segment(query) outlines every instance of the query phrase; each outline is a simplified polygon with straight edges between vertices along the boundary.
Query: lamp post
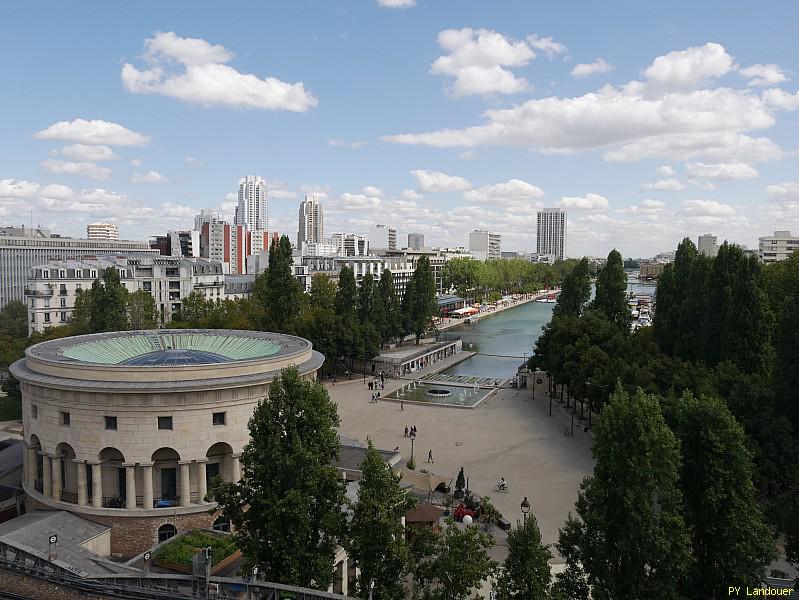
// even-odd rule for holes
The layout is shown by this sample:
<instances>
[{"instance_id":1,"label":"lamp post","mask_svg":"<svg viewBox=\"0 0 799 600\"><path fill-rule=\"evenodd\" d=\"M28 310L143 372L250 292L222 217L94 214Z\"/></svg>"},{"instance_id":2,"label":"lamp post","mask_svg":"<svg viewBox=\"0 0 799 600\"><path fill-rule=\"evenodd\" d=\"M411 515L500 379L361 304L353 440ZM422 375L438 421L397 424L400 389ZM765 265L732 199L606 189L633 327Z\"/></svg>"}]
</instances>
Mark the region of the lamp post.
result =
<instances>
[{"instance_id":1,"label":"lamp post","mask_svg":"<svg viewBox=\"0 0 799 600\"><path fill-rule=\"evenodd\" d=\"M411 461L413 464L414 456L414 441L416 437L416 433L412 430L409 435L411 442Z\"/></svg>"},{"instance_id":2,"label":"lamp post","mask_svg":"<svg viewBox=\"0 0 799 600\"><path fill-rule=\"evenodd\" d=\"M551 374L548 370L547 374L549 385L549 416L552 417L552 402L555 396L554 386L552 385Z\"/></svg>"},{"instance_id":3,"label":"lamp post","mask_svg":"<svg viewBox=\"0 0 799 600\"><path fill-rule=\"evenodd\" d=\"M531 506L526 496L525 496L522 501L520 505L521 511L523 515L524 523L526 523L527 514L529 513Z\"/></svg>"},{"instance_id":4,"label":"lamp post","mask_svg":"<svg viewBox=\"0 0 799 600\"><path fill-rule=\"evenodd\" d=\"M576 412L576 402L574 402L573 404L572 402L571 421L571 437L574 437L574 419Z\"/></svg>"}]
</instances>

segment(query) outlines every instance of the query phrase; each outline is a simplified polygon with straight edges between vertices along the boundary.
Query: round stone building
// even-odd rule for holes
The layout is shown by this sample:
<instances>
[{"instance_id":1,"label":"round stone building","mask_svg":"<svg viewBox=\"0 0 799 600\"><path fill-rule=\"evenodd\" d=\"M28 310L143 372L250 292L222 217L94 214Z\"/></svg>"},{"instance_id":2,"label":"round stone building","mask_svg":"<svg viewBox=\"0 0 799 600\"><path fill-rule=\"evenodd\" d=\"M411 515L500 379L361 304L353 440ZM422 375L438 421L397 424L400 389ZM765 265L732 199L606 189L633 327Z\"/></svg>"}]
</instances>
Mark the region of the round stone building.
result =
<instances>
[{"instance_id":1,"label":"round stone building","mask_svg":"<svg viewBox=\"0 0 799 600\"><path fill-rule=\"evenodd\" d=\"M247 424L257 403L267 397L269 385L284 367L295 366L303 377L313 378L325 358L305 339L287 335L249 331L219 330L158 330L104 333L52 340L29 347L24 358L13 364L10 371L21 383L24 434L26 445L23 486L28 499L28 509L65 510L111 527L111 554L132 557L181 530L213 525L212 503L204 501L211 481L217 476L228 482L240 479L239 456L249 437Z\"/></svg>"}]
</instances>

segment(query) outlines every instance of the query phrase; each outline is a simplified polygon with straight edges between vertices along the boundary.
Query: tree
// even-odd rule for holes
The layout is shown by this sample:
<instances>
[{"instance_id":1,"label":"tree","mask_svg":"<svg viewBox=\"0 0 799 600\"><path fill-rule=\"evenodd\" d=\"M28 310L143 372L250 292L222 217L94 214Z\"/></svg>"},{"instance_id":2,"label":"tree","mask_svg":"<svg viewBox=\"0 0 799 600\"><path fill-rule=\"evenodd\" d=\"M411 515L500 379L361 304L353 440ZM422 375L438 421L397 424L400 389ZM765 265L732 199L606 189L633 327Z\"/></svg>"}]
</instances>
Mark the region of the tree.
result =
<instances>
[{"instance_id":1,"label":"tree","mask_svg":"<svg viewBox=\"0 0 799 600\"><path fill-rule=\"evenodd\" d=\"M128 290L122 285L118 271L115 267L108 267L103 271L102 280L98 279L94 281L91 291L91 302L89 324L92 332L124 331L128 329L127 306Z\"/></svg>"},{"instance_id":2,"label":"tree","mask_svg":"<svg viewBox=\"0 0 799 600\"><path fill-rule=\"evenodd\" d=\"M349 358L351 361L360 354L361 330L357 317L357 294L356 283L353 270L344 265L340 270L335 302L336 311L339 321L337 356Z\"/></svg>"},{"instance_id":3,"label":"tree","mask_svg":"<svg viewBox=\"0 0 799 600\"><path fill-rule=\"evenodd\" d=\"M557 303L553 311L553 316L578 316L582 313L583 307L590 301L591 289L588 261L585 257L579 261L563 280L561 291L558 297Z\"/></svg>"},{"instance_id":4,"label":"tree","mask_svg":"<svg viewBox=\"0 0 799 600\"><path fill-rule=\"evenodd\" d=\"M74 330L76 334L88 333L92 332L90 321L91 317L93 296L92 295L92 289L77 289L72 315L70 321L70 327Z\"/></svg>"},{"instance_id":5,"label":"tree","mask_svg":"<svg viewBox=\"0 0 799 600\"><path fill-rule=\"evenodd\" d=\"M467 600L474 589L491 576L497 565L488 555L488 550L495 544L492 537L474 527L459 527L452 518L448 518L443 533L436 538L432 550L432 558L421 565L419 578L424 586L425 598L431 600Z\"/></svg>"},{"instance_id":6,"label":"tree","mask_svg":"<svg viewBox=\"0 0 799 600\"><path fill-rule=\"evenodd\" d=\"M644 394L641 390L631 396L625 391L616 389L596 429L597 435L593 451L596 462L593 475L583 480L576 505L576 517L570 515L560 533L556 548L566 560L566 574L558 576L558 589L571 594L581 593L590 585L593 598L602 599L622 598L675 599L680 597L676 583L682 581L690 564L689 534L683 519L682 495L677 484L680 471L680 455L678 441L663 419L657 397Z\"/></svg>"},{"instance_id":7,"label":"tree","mask_svg":"<svg viewBox=\"0 0 799 600\"><path fill-rule=\"evenodd\" d=\"M250 440L241 454L242 476L241 482L223 483L214 493L223 517L234 524L236 542L244 557L248 569L258 565L264 580L325 590L333 580L333 561L336 548L343 538L346 522L343 510L345 499L345 485L332 464L338 457L339 445L336 428L340 425L335 405L322 385L302 379L295 368L283 371L270 385L268 398L258 404L249 423Z\"/></svg>"},{"instance_id":8,"label":"tree","mask_svg":"<svg viewBox=\"0 0 799 600\"><path fill-rule=\"evenodd\" d=\"M596 293L593 308L603 313L611 321L624 328L628 328L631 318L631 314L627 304L626 292L627 286L627 280L623 265L622 257L618 251L614 249L608 255L606 264L599 273L596 284Z\"/></svg>"},{"instance_id":9,"label":"tree","mask_svg":"<svg viewBox=\"0 0 799 600\"><path fill-rule=\"evenodd\" d=\"M359 333L358 346L358 356L365 361L375 356L378 352L381 342L382 321L383 313L380 309L380 299L371 273L366 273L362 279L357 294L357 320Z\"/></svg>"},{"instance_id":10,"label":"tree","mask_svg":"<svg viewBox=\"0 0 799 600\"><path fill-rule=\"evenodd\" d=\"M313 343L314 347L326 357L325 365L330 366L340 356L338 336L341 330L340 321L336 311L336 285L327 275L318 273L312 277L308 301L304 307L300 321L300 332Z\"/></svg>"},{"instance_id":11,"label":"tree","mask_svg":"<svg viewBox=\"0 0 799 600\"><path fill-rule=\"evenodd\" d=\"M397 295L392 272L388 269L383 269L378 286L378 294L379 299L378 308L382 311L382 315L379 321L381 326L381 343L389 340L402 334L402 319L400 303L399 299Z\"/></svg>"},{"instance_id":12,"label":"tree","mask_svg":"<svg viewBox=\"0 0 799 600\"><path fill-rule=\"evenodd\" d=\"M18 300L10 300L0 311L0 334L4 334L14 338L24 338L28 336L28 316L26 304Z\"/></svg>"},{"instance_id":13,"label":"tree","mask_svg":"<svg viewBox=\"0 0 799 600\"><path fill-rule=\"evenodd\" d=\"M774 557L774 541L757 504L752 479L752 462L743 430L724 403L719 398L697 398L686 392L674 405L672 428L680 441L683 455L680 484L684 499L685 522L691 532L692 563L684 588L684 596L699 600L724 596L728 586L758 586L765 576L765 567Z\"/></svg>"},{"instance_id":14,"label":"tree","mask_svg":"<svg viewBox=\"0 0 799 600\"><path fill-rule=\"evenodd\" d=\"M517 524L508 534L508 555L497 581L497 600L517 600L544 599L549 597L551 574L548 562L552 557L549 548L542 543L540 531L534 515L530 513L523 522Z\"/></svg>"},{"instance_id":15,"label":"tree","mask_svg":"<svg viewBox=\"0 0 799 600\"><path fill-rule=\"evenodd\" d=\"M456 293L461 297L466 298L470 291L474 290L480 283L481 279L482 263L470 257L457 257L446 262L442 273L443 285L445 289L450 289L454 288Z\"/></svg>"},{"instance_id":16,"label":"tree","mask_svg":"<svg viewBox=\"0 0 799 600\"><path fill-rule=\"evenodd\" d=\"M190 327L202 327L209 316L214 304L205 298L205 295L199 291L193 291L184 298L181 303L179 320L185 323Z\"/></svg>"},{"instance_id":17,"label":"tree","mask_svg":"<svg viewBox=\"0 0 799 600\"><path fill-rule=\"evenodd\" d=\"M394 473L369 440L366 454L361 464L362 475L350 525L350 531L346 547L350 557L358 564L360 575L357 585L357 595L365 599L370 597L370 584L374 582L374 597L389 600L401 600L406 597L402 578L410 568L411 554L406 542L402 518L416 501L400 488L400 476Z\"/></svg>"},{"instance_id":18,"label":"tree","mask_svg":"<svg viewBox=\"0 0 799 600\"><path fill-rule=\"evenodd\" d=\"M144 290L138 290L128 296L127 309L128 322L130 329L134 330L147 329L151 329L157 327L156 309L156 305L151 293Z\"/></svg>"},{"instance_id":19,"label":"tree","mask_svg":"<svg viewBox=\"0 0 799 600\"><path fill-rule=\"evenodd\" d=\"M268 267L265 272L257 275L253 287L253 295L263 312L262 329L285 333L290 333L294 330L297 318L302 308L303 294L302 288L293 273L292 264L291 244L287 236L282 236L279 241L273 239L269 252Z\"/></svg>"},{"instance_id":20,"label":"tree","mask_svg":"<svg viewBox=\"0 0 799 600\"><path fill-rule=\"evenodd\" d=\"M416 343L419 344L420 339L426 330L431 317L436 314L435 283L428 256L422 256L418 261L410 282L406 290L406 295L409 299L407 306L408 331L415 335Z\"/></svg>"}]
</instances>

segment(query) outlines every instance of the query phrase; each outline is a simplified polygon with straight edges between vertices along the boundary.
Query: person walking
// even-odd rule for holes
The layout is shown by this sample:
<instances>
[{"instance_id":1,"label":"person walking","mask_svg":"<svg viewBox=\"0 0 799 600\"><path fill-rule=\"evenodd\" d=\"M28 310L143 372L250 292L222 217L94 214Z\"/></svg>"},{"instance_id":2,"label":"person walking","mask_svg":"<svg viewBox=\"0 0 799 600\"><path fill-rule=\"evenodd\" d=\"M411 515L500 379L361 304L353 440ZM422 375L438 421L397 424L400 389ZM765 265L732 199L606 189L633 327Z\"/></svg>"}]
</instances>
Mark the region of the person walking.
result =
<instances>
[{"instance_id":1,"label":"person walking","mask_svg":"<svg viewBox=\"0 0 799 600\"><path fill-rule=\"evenodd\" d=\"M401 412L404 411L405 411L404 406L404 400L401 400L401 403L400 408Z\"/></svg>"},{"instance_id":2,"label":"person walking","mask_svg":"<svg viewBox=\"0 0 799 600\"><path fill-rule=\"evenodd\" d=\"M427 463L434 463L432 451L432 449L429 449Z\"/></svg>"},{"instance_id":3,"label":"person walking","mask_svg":"<svg viewBox=\"0 0 799 600\"><path fill-rule=\"evenodd\" d=\"M409 430L407 425L406 424L404 431L404 437L407 438L409 434Z\"/></svg>"}]
</instances>

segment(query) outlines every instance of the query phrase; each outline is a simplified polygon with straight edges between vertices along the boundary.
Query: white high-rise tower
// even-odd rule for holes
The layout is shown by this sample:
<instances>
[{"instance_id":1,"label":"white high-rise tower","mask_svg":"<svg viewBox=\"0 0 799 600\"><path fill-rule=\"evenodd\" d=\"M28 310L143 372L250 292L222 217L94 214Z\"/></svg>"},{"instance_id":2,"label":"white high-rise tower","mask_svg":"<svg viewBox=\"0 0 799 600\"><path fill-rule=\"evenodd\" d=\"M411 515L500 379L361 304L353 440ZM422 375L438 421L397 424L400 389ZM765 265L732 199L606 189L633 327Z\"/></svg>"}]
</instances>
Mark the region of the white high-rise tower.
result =
<instances>
[{"instance_id":1,"label":"white high-rise tower","mask_svg":"<svg viewBox=\"0 0 799 600\"><path fill-rule=\"evenodd\" d=\"M313 194L305 196L305 200L300 203L299 208L299 221L297 239L297 248L302 249L305 243L322 243L324 236L324 224L323 209L320 200L320 196Z\"/></svg>"},{"instance_id":2,"label":"white high-rise tower","mask_svg":"<svg viewBox=\"0 0 799 600\"><path fill-rule=\"evenodd\" d=\"M537 254L554 256L556 260L564 260L566 251L566 238L567 216L566 210L561 208L545 208L538 211L537 216Z\"/></svg>"},{"instance_id":3,"label":"white high-rise tower","mask_svg":"<svg viewBox=\"0 0 799 600\"><path fill-rule=\"evenodd\" d=\"M268 219L267 190L265 181L260 176L247 176L239 180L238 199L238 204L236 208L234 224L246 226L250 231L263 230L268 230Z\"/></svg>"}]
</instances>

